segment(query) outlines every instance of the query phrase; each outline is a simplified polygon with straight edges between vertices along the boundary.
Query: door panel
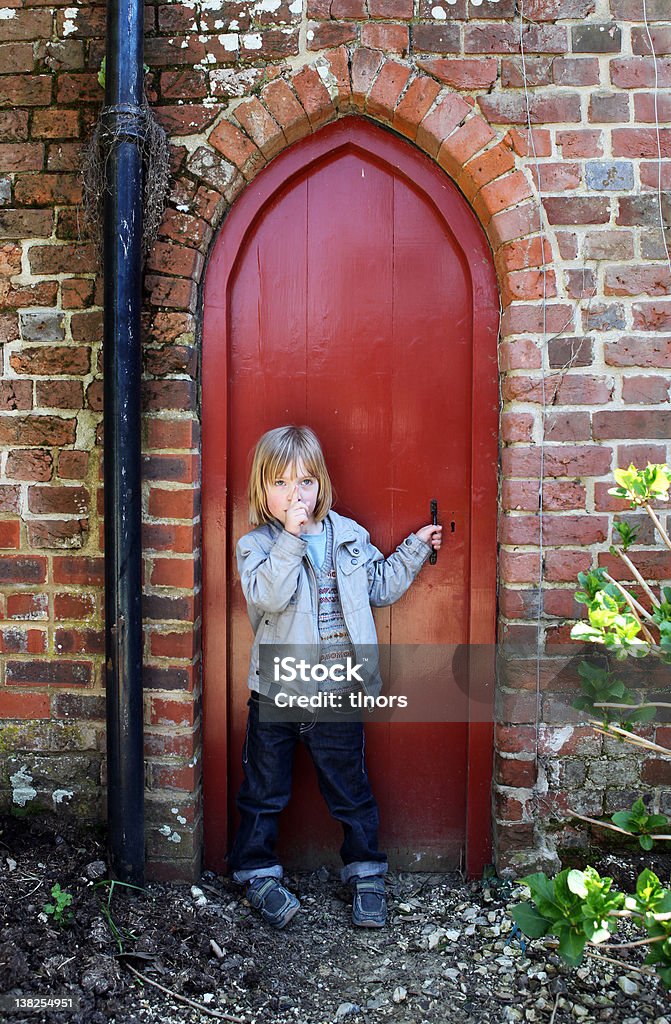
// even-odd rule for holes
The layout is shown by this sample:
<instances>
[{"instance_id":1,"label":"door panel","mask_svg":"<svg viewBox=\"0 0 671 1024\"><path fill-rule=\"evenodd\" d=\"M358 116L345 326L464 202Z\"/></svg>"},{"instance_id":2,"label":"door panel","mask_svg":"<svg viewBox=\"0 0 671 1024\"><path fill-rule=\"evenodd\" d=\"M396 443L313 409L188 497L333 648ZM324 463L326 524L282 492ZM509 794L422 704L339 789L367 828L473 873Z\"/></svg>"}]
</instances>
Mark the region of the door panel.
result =
<instances>
[{"instance_id":1,"label":"door panel","mask_svg":"<svg viewBox=\"0 0 671 1024\"><path fill-rule=\"evenodd\" d=\"M231 808L241 777L239 762L246 715L246 681L251 632L234 561L235 542L248 529L246 491L251 451L262 431L284 423L308 423L322 441L337 497L334 508L362 523L386 555L409 533L429 521L429 499L437 497L446 541L435 566L425 566L410 591L392 608L375 610L380 642L465 644L473 634L470 613L472 578L473 363L490 334L498 302L491 262L480 229L464 201L436 167L401 141L352 117L293 147L256 179L261 182L286 157L290 172L249 202L246 214L238 200L215 245L207 276L203 359L204 431L206 812L211 835L225 832L221 795L210 779L226 763ZM397 867L418 868L458 866L467 844L469 723L377 724L367 726L368 767L381 812L381 844ZM341 833L324 808L306 751L297 750L293 801L282 818L281 855L286 865L336 864ZM482 508L485 547L481 558L490 573L491 600L479 629L493 636L496 480L494 471ZM207 652L222 649L221 636L228 638L227 673L210 671ZM495 424L496 376L484 392L485 419ZM226 474L207 447L223 431L226 448ZM219 870L226 842L218 838L210 848ZM210 573L225 571L227 594L220 579L210 588ZM224 531L208 529L209 504L214 523L225 521ZM411 693L412 679L404 679L400 690Z\"/></svg>"}]
</instances>

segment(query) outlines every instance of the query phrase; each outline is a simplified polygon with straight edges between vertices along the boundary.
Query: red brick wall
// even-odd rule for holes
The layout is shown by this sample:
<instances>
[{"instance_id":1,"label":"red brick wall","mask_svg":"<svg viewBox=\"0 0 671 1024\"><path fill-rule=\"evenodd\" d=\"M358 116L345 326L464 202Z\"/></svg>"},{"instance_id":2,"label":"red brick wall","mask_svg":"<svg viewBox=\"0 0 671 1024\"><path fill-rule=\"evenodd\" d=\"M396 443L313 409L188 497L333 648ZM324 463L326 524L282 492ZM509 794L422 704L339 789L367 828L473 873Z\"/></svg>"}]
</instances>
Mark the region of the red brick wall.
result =
<instances>
[{"instance_id":1,"label":"red brick wall","mask_svg":"<svg viewBox=\"0 0 671 1024\"><path fill-rule=\"evenodd\" d=\"M200 569L198 373L198 289L210 241L228 206L265 163L286 146L335 117L362 112L413 140L457 181L487 230L500 277L503 308L500 350L503 410L501 424L500 641L562 643L578 610L572 598L576 573L590 565L606 564L616 502L607 494L612 467L637 459L667 460L670 421L667 372L671 356L671 278L659 225L658 140L663 191L671 187L670 83L671 22L666 0L647 0L657 64L659 137L655 127L655 66L642 20L643 0L524 0L522 28L513 1L311 0L299 3L207 0L199 4L146 4L147 87L154 109L172 138L173 193L146 274L144 409L145 622L148 849L154 873L196 872L200 848ZM80 149L103 101L96 74L104 51L104 6L17 2L0 10L0 528L0 716L7 718L0 790L2 805L77 807L99 816L104 746L100 408L101 290L91 243L80 237ZM553 835L570 807L596 814L622 806L632 793L632 765L604 774L605 746L591 730L565 722L560 683L527 665L501 678L494 798L499 865L524 869L532 862L553 863L553 842L581 842L570 826ZM638 557L653 578L670 576L665 560L649 555L646 538ZM671 804L667 779L652 760L642 775ZM538 480L543 465L543 548L539 547ZM660 203L668 221L668 193Z\"/></svg>"}]
</instances>

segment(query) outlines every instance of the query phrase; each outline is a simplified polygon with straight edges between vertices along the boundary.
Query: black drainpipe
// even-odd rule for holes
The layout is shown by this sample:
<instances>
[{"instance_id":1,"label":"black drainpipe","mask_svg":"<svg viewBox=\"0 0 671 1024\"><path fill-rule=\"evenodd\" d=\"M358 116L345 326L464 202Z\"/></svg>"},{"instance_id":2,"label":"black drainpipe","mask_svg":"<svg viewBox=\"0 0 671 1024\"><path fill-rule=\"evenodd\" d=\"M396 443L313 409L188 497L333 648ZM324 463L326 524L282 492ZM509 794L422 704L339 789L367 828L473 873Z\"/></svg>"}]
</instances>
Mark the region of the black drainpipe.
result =
<instances>
[{"instance_id":1,"label":"black drainpipe","mask_svg":"<svg viewBox=\"0 0 671 1024\"><path fill-rule=\"evenodd\" d=\"M108 842L111 875L121 881L144 885L144 785L141 582L141 339L140 335L142 218L143 60L143 0L108 0L105 106L102 113L107 166L104 217L104 405L105 625L106 658Z\"/></svg>"}]
</instances>

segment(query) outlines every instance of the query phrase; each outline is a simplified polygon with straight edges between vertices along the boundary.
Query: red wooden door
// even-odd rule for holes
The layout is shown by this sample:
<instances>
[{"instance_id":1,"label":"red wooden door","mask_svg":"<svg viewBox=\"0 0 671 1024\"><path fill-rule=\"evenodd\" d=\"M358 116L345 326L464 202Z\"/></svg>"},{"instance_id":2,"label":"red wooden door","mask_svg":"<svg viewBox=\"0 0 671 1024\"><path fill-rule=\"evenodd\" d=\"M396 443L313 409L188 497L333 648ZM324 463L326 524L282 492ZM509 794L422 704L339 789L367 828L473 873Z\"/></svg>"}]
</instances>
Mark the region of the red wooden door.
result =
<instances>
[{"instance_id":1,"label":"red wooden door","mask_svg":"<svg viewBox=\"0 0 671 1024\"><path fill-rule=\"evenodd\" d=\"M240 778L240 753L246 718L246 681L251 632L234 562L235 543L248 528L246 494L251 449L263 431L285 423L309 423L321 438L337 496L335 509L367 526L376 545L387 554L412 530L428 522L429 499L437 497L446 541L435 566L426 566L409 592L395 606L375 612L380 642L441 644L494 643L497 431L496 348L499 298L490 254L480 227L462 196L436 166L404 141L356 117L332 125L280 155L247 189L227 218L213 248L205 287L203 351L204 690L206 861L222 871ZM395 866L420 869L454 867L466 856L472 872L488 860L491 724L457 723L367 725L368 769L381 811L381 843ZM341 831L326 813L306 751L299 747L294 773L294 797L283 817L281 855L285 864L336 863Z\"/></svg>"}]
</instances>

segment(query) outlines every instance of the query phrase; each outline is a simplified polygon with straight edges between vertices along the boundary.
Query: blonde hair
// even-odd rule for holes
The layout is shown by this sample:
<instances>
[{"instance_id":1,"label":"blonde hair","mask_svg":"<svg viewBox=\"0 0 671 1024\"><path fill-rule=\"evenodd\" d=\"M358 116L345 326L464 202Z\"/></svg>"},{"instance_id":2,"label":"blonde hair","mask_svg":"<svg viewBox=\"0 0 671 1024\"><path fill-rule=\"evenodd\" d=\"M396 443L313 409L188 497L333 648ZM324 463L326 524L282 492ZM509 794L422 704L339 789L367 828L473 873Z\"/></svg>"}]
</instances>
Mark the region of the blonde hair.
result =
<instances>
[{"instance_id":1,"label":"blonde hair","mask_svg":"<svg viewBox=\"0 0 671 1024\"><path fill-rule=\"evenodd\" d=\"M332 506L333 492L322 449L316 434L309 427L289 425L272 429L264 434L257 443L254 453L249 483L249 521L254 526L273 521L267 502L267 487L284 473L288 466L296 466L301 461L306 472L317 479L319 486L314 514L316 522L323 520Z\"/></svg>"}]
</instances>

